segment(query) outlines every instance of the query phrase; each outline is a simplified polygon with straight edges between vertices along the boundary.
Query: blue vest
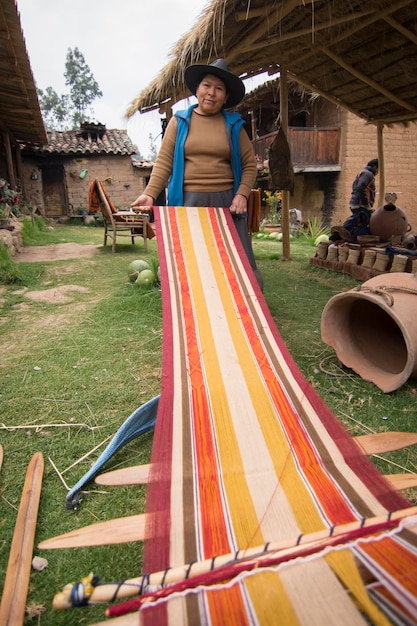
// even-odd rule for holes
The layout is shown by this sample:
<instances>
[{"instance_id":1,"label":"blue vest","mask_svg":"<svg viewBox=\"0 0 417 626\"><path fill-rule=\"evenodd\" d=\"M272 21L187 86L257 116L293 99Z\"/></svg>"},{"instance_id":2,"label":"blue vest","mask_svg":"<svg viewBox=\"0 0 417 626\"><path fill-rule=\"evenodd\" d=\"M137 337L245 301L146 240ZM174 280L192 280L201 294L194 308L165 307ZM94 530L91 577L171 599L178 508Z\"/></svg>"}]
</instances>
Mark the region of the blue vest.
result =
<instances>
[{"instance_id":1,"label":"blue vest","mask_svg":"<svg viewBox=\"0 0 417 626\"><path fill-rule=\"evenodd\" d=\"M174 151L172 173L168 185L168 193L167 204L173 206L183 206L183 192L184 170L185 163L184 154L184 145L188 133L192 111L198 105L194 104L186 110L180 111L175 114L177 121L177 130L176 141ZM240 130L244 123L244 121L239 114L235 112L231 113L221 110L226 119L226 130L231 152L231 163L234 180L234 193L236 193L241 181L242 170L240 154L240 142L239 140Z\"/></svg>"}]
</instances>

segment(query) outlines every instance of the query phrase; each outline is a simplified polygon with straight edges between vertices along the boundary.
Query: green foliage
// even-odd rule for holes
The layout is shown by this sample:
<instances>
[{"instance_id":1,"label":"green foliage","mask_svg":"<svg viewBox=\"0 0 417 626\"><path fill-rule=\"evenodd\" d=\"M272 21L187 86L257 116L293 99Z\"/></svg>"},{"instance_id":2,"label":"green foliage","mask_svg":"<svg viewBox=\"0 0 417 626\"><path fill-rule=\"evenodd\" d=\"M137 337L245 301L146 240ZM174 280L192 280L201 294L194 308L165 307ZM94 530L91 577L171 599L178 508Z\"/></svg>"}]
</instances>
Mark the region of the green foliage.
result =
<instances>
[{"instance_id":1,"label":"green foliage","mask_svg":"<svg viewBox=\"0 0 417 626\"><path fill-rule=\"evenodd\" d=\"M35 280L37 281L43 274L43 270L38 267L30 265L16 263L14 259L10 255L8 248L0 241L0 284L5 285L15 285L19 286L24 285L28 285Z\"/></svg>"},{"instance_id":2,"label":"green foliage","mask_svg":"<svg viewBox=\"0 0 417 626\"><path fill-rule=\"evenodd\" d=\"M10 255L7 247L0 241L0 284L6 285L9 284L20 283L24 280L20 272L19 268Z\"/></svg>"},{"instance_id":3,"label":"green foliage","mask_svg":"<svg viewBox=\"0 0 417 626\"><path fill-rule=\"evenodd\" d=\"M103 95L90 69L86 63L83 55L77 47L67 51L64 76L66 85L69 86L69 94L58 95L54 89L49 86L44 90L38 89L39 100L41 109L47 128L58 130L77 129L82 122L86 121L87 115L92 116L94 111L89 108L93 101Z\"/></svg>"},{"instance_id":4,"label":"green foliage","mask_svg":"<svg viewBox=\"0 0 417 626\"><path fill-rule=\"evenodd\" d=\"M40 106L45 124L48 129L59 129L64 130L70 128L70 121L71 117L70 112L70 107L69 96L66 94L58 95L54 89L50 86L48 86L45 91L41 89L38 89L38 94Z\"/></svg>"},{"instance_id":5,"label":"green foliage","mask_svg":"<svg viewBox=\"0 0 417 626\"><path fill-rule=\"evenodd\" d=\"M22 239L25 246L31 245L37 241L39 237L39 234L45 231L46 225L45 221L42 217L38 215L34 215L32 218L23 217L23 222L21 234L22 234Z\"/></svg>"},{"instance_id":6,"label":"green foliage","mask_svg":"<svg viewBox=\"0 0 417 626\"><path fill-rule=\"evenodd\" d=\"M65 84L70 87L69 98L73 109L72 116L72 123L74 128L78 127L85 119L88 108L95 99L102 97L102 93L90 69L86 63L83 55L76 46L74 50L68 49L65 66Z\"/></svg>"},{"instance_id":7,"label":"green foliage","mask_svg":"<svg viewBox=\"0 0 417 626\"><path fill-rule=\"evenodd\" d=\"M11 188L9 183L4 179L0 177L0 218L6 219L13 213L18 215L18 208L20 201L20 192Z\"/></svg>"},{"instance_id":8,"label":"green foliage","mask_svg":"<svg viewBox=\"0 0 417 626\"><path fill-rule=\"evenodd\" d=\"M149 137L150 151L148 157L149 161L155 161L157 156L157 147L155 141L155 139L152 133L149 133Z\"/></svg>"},{"instance_id":9,"label":"green foliage","mask_svg":"<svg viewBox=\"0 0 417 626\"><path fill-rule=\"evenodd\" d=\"M315 245L315 242L318 236L325 234L330 235L330 228L324 224L322 219L319 217L313 217L307 221L307 227L300 230L300 235L306 239L311 245Z\"/></svg>"},{"instance_id":10,"label":"green foliage","mask_svg":"<svg viewBox=\"0 0 417 626\"><path fill-rule=\"evenodd\" d=\"M149 256L148 262L153 273L155 277L155 286L159 286L160 283L159 278L159 260L157 254L153 254Z\"/></svg>"}]
</instances>

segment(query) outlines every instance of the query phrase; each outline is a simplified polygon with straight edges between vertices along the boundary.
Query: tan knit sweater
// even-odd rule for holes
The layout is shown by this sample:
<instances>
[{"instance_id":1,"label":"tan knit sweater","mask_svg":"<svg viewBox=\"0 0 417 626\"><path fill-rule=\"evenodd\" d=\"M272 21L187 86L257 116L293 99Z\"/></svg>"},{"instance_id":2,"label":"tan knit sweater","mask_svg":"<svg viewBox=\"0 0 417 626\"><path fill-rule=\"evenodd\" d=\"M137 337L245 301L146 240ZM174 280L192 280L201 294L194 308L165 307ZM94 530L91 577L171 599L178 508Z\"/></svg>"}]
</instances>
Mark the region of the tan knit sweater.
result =
<instances>
[{"instance_id":1,"label":"tan knit sweater","mask_svg":"<svg viewBox=\"0 0 417 626\"><path fill-rule=\"evenodd\" d=\"M230 160L231 156L230 149L226 134L226 126L225 119L222 113L212 116L205 116L192 111L190 126L184 147L185 161L184 184L184 191L213 192L229 190L234 187L233 175ZM177 127L177 120L174 116L169 122L149 183L143 192L155 199L166 186L171 174ZM256 163L252 146L246 131L242 128L240 132L240 147L242 167L242 179L237 192L247 198L256 178Z\"/></svg>"}]
</instances>

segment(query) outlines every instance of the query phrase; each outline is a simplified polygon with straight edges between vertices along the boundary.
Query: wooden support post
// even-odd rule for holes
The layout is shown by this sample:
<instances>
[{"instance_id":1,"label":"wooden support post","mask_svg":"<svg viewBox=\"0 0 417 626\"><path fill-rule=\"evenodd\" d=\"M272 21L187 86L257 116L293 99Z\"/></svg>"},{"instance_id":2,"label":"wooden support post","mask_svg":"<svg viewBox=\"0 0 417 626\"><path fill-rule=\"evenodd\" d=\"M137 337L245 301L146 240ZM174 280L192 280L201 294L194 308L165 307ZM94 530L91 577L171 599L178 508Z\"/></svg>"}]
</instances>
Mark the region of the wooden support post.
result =
<instances>
[{"instance_id":1,"label":"wooden support post","mask_svg":"<svg viewBox=\"0 0 417 626\"><path fill-rule=\"evenodd\" d=\"M383 131L384 127L383 123L379 122L377 126L377 146L378 150L379 170L379 182L378 186L379 190L379 201L375 209L379 206L383 206L385 202L385 173L384 152Z\"/></svg>"},{"instance_id":2,"label":"wooden support post","mask_svg":"<svg viewBox=\"0 0 417 626\"><path fill-rule=\"evenodd\" d=\"M283 260L290 260L290 222L289 215L290 191L284 189L282 193L281 220L282 234L282 242ZM288 138L288 94L287 75L285 69L281 65L280 72L280 121L281 127L284 132L286 137Z\"/></svg>"},{"instance_id":3,"label":"wooden support post","mask_svg":"<svg viewBox=\"0 0 417 626\"><path fill-rule=\"evenodd\" d=\"M7 165L8 179L9 184L12 189L16 189L16 182L13 161L12 154L10 137L9 133L3 133L3 140L6 158Z\"/></svg>"}]
</instances>

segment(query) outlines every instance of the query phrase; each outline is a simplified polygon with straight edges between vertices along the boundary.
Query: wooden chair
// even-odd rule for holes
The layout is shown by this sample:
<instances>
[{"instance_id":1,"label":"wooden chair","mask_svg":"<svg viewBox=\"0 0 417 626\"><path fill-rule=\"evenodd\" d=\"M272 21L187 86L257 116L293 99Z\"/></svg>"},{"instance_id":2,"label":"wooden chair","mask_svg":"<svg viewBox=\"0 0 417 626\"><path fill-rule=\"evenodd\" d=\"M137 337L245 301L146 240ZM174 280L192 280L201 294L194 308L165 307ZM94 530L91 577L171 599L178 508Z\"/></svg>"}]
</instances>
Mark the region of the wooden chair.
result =
<instances>
[{"instance_id":1,"label":"wooden chair","mask_svg":"<svg viewBox=\"0 0 417 626\"><path fill-rule=\"evenodd\" d=\"M104 224L104 245L107 245L107 238L112 239L112 253L115 253L117 236L122 237L130 237L133 246L135 242L135 237L140 236L143 238L145 252L148 252L148 235L149 219L148 214L131 211L115 211L111 205L103 188L100 182L96 181L95 187L99 202Z\"/></svg>"}]
</instances>

